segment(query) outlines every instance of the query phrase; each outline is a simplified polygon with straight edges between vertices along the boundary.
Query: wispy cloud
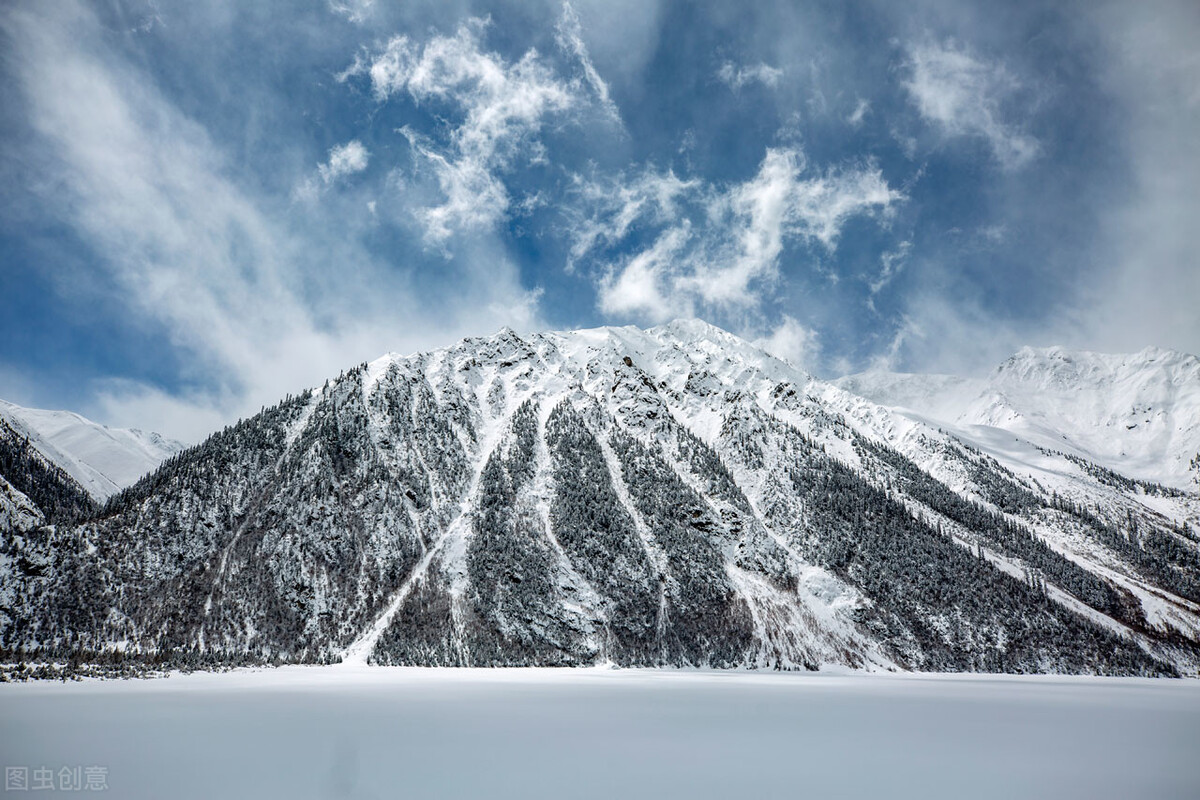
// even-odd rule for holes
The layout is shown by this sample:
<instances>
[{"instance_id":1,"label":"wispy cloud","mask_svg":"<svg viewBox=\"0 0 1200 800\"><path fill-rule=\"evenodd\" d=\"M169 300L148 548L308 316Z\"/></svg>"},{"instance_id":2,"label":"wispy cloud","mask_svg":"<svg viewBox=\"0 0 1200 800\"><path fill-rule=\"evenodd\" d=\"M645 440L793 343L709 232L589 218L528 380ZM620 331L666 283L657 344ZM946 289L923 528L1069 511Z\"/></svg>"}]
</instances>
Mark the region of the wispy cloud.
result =
<instances>
[{"instance_id":1,"label":"wispy cloud","mask_svg":"<svg viewBox=\"0 0 1200 800\"><path fill-rule=\"evenodd\" d=\"M731 87L735 91L739 90L751 83L760 83L770 88L776 87L784 74L783 70L763 63L751 65L736 65L732 62L725 61L717 71L717 78Z\"/></svg>"},{"instance_id":2,"label":"wispy cloud","mask_svg":"<svg viewBox=\"0 0 1200 800\"><path fill-rule=\"evenodd\" d=\"M329 8L331 12L346 17L351 23L363 23L369 18L374 10L374 0L329 0Z\"/></svg>"},{"instance_id":3,"label":"wispy cloud","mask_svg":"<svg viewBox=\"0 0 1200 800\"><path fill-rule=\"evenodd\" d=\"M324 190L337 183L342 179L365 170L369 161L369 151L357 140L353 140L343 145L336 146L329 151L329 158L323 163L318 165L316 176L307 176L295 190L293 196L297 199L311 202L317 200Z\"/></svg>"},{"instance_id":4,"label":"wispy cloud","mask_svg":"<svg viewBox=\"0 0 1200 800\"><path fill-rule=\"evenodd\" d=\"M564 1L561 15L556 27L556 38L559 46L573 56L582 70L587 84L594 93L601 108L614 120L620 124L620 114L609 93L609 87L596 70L582 36L582 30L580 20L573 7Z\"/></svg>"},{"instance_id":5,"label":"wispy cloud","mask_svg":"<svg viewBox=\"0 0 1200 800\"><path fill-rule=\"evenodd\" d=\"M492 170L489 158L476 155L464 155L446 151L434 140L407 127L399 129L418 158L418 170L428 166L436 179L442 199L440 203L416 208L414 212L422 224L426 242L443 246L456 232L481 232L489 230L508 213L512 201L504 181Z\"/></svg>"},{"instance_id":6,"label":"wispy cloud","mask_svg":"<svg viewBox=\"0 0 1200 800\"><path fill-rule=\"evenodd\" d=\"M6 40L19 43L11 61L36 137L26 155L41 164L46 182L39 201L95 253L84 268L106 274L120 290L129 318L149 321L165 330L186 366L170 387L116 378L97 385L91 410L108 422L153 428L186 440L210 431L217 420L227 420L386 350L433 344L478 325L532 324L537 299L521 289L512 265L496 258L487 261L488 281L469 281L433 314L409 286L403 272L383 267L355 243L354 217L292 219L293 213L241 183L227 156L204 127L183 113L156 88L155 81L106 42L103 27L86 5L62 3L18 9L2 20ZM365 167L368 154L359 142L334 148L319 174L331 182ZM336 276L327 269L331 261L340 265Z\"/></svg>"},{"instance_id":7,"label":"wispy cloud","mask_svg":"<svg viewBox=\"0 0 1200 800\"><path fill-rule=\"evenodd\" d=\"M591 179L575 176L573 188L576 196L563 210L567 217L571 242L567 267L571 271L577 261L601 246L617 244L625 239L636 222L648 220L651 225L665 225L677 221L680 202L703 188L698 179L682 180L672 171L659 172L649 167L632 177L620 174L607 180Z\"/></svg>"},{"instance_id":8,"label":"wispy cloud","mask_svg":"<svg viewBox=\"0 0 1200 800\"><path fill-rule=\"evenodd\" d=\"M1163 0L1152 12L1115 0L1064 8L859 3L877 22L848 32L843 5L783 3L750 15L699 5L686 29L656 0L554 0L497 6L489 21L463 17L479 3L385 3L365 1L154 4L152 18L123 2L9 0L0 13L0 236L0 396L11 393L188 438L384 350L414 350L500 327L569 326L701 314L797 361L859 368L877 354L899 368L949 370L997 361L1005 349L1033 342L1130 351L1151 343L1195 351L1200 335L1197 218L1200 9L1188 0ZM714 60L699 50L705 91L693 93L696 43L720 40L732 48Z\"/></svg>"},{"instance_id":9,"label":"wispy cloud","mask_svg":"<svg viewBox=\"0 0 1200 800\"><path fill-rule=\"evenodd\" d=\"M853 127L857 128L861 126L867 115L870 111L870 104L866 99L858 98L854 111L848 116L846 121Z\"/></svg>"},{"instance_id":10,"label":"wispy cloud","mask_svg":"<svg viewBox=\"0 0 1200 800\"><path fill-rule=\"evenodd\" d=\"M676 291L677 267L684 248L690 237L690 224L685 221L681 225L667 230L661 234L652 246L628 258L621 268L609 270L599 281L599 306L607 314L643 317L658 321L680 316L692 316L693 299L686 293Z\"/></svg>"},{"instance_id":11,"label":"wispy cloud","mask_svg":"<svg viewBox=\"0 0 1200 800\"><path fill-rule=\"evenodd\" d=\"M869 164L822 171L808 171L802 152L795 148L768 149L755 176L742 183L722 187L698 181L680 182L673 174L641 176L634 184L591 189L592 214L572 252L577 259L598 248L621 241L635 224L658 232L652 245L606 267L599 282L599 306L606 311L656 321L702 308L722 310L754 308L776 276L780 257L787 243L794 242L833 252L843 226L852 216L884 214L904 196L888 186L879 169Z\"/></svg>"},{"instance_id":12,"label":"wispy cloud","mask_svg":"<svg viewBox=\"0 0 1200 800\"><path fill-rule=\"evenodd\" d=\"M899 243L894 249L886 251L880 256L881 268L879 272L869 285L868 307L873 311L875 310L874 300L876 295L888 285L904 267L912 248L912 242L907 240Z\"/></svg>"},{"instance_id":13,"label":"wispy cloud","mask_svg":"<svg viewBox=\"0 0 1200 800\"><path fill-rule=\"evenodd\" d=\"M1123 106L1123 143L1132 181L1128 191L1110 193L1105 199L1102 226L1097 235L1101 253L1092 265L1080 307L1085 323L1082 341L1092 347L1135 349L1151 344L1200 354L1200 260L1200 225L1200 88L1200 6L1186 0L1147 7L1115 1L1088 6L1088 20L1100 34L1104 57L1098 77Z\"/></svg>"},{"instance_id":14,"label":"wispy cloud","mask_svg":"<svg viewBox=\"0 0 1200 800\"><path fill-rule=\"evenodd\" d=\"M1005 119L1003 108L1022 86L1002 64L986 62L952 40L943 43L927 42L911 45L908 50L907 76L903 85L922 117L949 137L968 136L981 138L987 142L996 160L1005 168L1014 169L1025 165L1039 153L1039 142L1017 124Z\"/></svg>"},{"instance_id":15,"label":"wispy cloud","mask_svg":"<svg viewBox=\"0 0 1200 800\"><path fill-rule=\"evenodd\" d=\"M596 101L613 119L620 120L606 85L594 68L581 37L578 18L570 5L565 3L556 29L559 45L574 58L583 71L582 79L565 79L552 63L532 48L514 63L484 48L483 37L489 22L473 18L460 25L453 36L437 35L422 44L403 36L393 36L381 50L358 59L353 66L338 77L343 81L362 74L368 77L375 97L381 102L397 95L405 95L417 104L452 110L457 116L445 138L419 134L407 127L401 130L416 155L435 175L443 201L416 210L429 244L444 245L455 232L487 229L506 216L513 200L502 176L521 162L537 162L545 157L538 135L547 123L589 103L588 87Z\"/></svg>"},{"instance_id":16,"label":"wispy cloud","mask_svg":"<svg viewBox=\"0 0 1200 800\"><path fill-rule=\"evenodd\" d=\"M359 140L352 140L343 145L337 146L330 150L328 162L319 165L319 172L323 181L327 184L333 183L339 179L365 170L368 164L369 153Z\"/></svg>"},{"instance_id":17,"label":"wispy cloud","mask_svg":"<svg viewBox=\"0 0 1200 800\"><path fill-rule=\"evenodd\" d=\"M869 365L873 369L893 371L932 371L961 375L980 375L1024 345L1040 341L1037 335L1020 325L1002 317L978 301L959 297L951 298L941 293L927 292L905 297L901 312L892 322L892 331L884 346L876 349Z\"/></svg>"},{"instance_id":18,"label":"wispy cloud","mask_svg":"<svg viewBox=\"0 0 1200 800\"><path fill-rule=\"evenodd\" d=\"M790 315L782 314L778 324L765 336L754 340L753 344L773 355L788 362L797 367L810 369L816 362L820 352L819 337L816 331L804 325Z\"/></svg>"}]
</instances>

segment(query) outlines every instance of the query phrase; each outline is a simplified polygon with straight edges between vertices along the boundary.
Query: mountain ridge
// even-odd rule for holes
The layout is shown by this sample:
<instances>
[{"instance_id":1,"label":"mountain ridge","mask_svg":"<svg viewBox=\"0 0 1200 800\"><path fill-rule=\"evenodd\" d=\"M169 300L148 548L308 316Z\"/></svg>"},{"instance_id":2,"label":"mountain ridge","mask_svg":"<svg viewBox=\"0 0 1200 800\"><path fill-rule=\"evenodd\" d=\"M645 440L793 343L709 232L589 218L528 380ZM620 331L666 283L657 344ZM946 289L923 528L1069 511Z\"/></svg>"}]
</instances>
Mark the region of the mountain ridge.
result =
<instances>
[{"instance_id":1,"label":"mountain ridge","mask_svg":"<svg viewBox=\"0 0 1200 800\"><path fill-rule=\"evenodd\" d=\"M131 428L115 428L99 424L74 412L25 408L0 399L0 417L20 435L26 437L47 459L66 472L98 502L103 502L112 494L127 486L183 447L182 443L154 433Z\"/></svg>"},{"instance_id":2,"label":"mountain ridge","mask_svg":"<svg viewBox=\"0 0 1200 800\"><path fill-rule=\"evenodd\" d=\"M874 371L838 378L834 384L884 405L904 408L942 425L951 426L964 438L988 437L987 428L1010 432L1038 446L1066 451L1135 478L1183 489L1200 488L1200 360L1189 354L1150 346L1134 354L1108 354L1057 347L1037 348L1025 347L980 378Z\"/></svg>"},{"instance_id":3,"label":"mountain ridge","mask_svg":"<svg viewBox=\"0 0 1200 800\"><path fill-rule=\"evenodd\" d=\"M1047 450L1007 462L931 426L825 383L707 323L683 321L642 331L633 327L518 335L510 329L426 353L383 356L213 435L112 498L98 515L45 537L16 535L26 570L9 557L2 585L18 598L0 618L0 645L8 648L171 653L200 664L339 660L432 665L596 664L808 668L829 664L875 669L1196 674L1200 633L1200 499L1189 493L1124 482Z\"/></svg>"}]
</instances>

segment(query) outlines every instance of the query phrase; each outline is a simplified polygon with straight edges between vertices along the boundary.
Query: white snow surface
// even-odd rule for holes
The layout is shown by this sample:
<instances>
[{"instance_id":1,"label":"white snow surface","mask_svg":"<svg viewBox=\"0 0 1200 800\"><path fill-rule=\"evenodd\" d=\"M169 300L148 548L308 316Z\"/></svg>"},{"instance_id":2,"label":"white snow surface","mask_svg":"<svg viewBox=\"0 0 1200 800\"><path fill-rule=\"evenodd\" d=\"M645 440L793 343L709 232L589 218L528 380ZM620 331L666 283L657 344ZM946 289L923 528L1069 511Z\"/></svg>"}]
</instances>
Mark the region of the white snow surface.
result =
<instances>
[{"instance_id":1,"label":"white snow surface","mask_svg":"<svg viewBox=\"0 0 1200 800\"><path fill-rule=\"evenodd\" d=\"M29 500L27 496L11 485L4 477L0 475L0 530L7 531L23 531L31 529L43 523L44 519L41 511Z\"/></svg>"},{"instance_id":2,"label":"white snow surface","mask_svg":"<svg viewBox=\"0 0 1200 800\"><path fill-rule=\"evenodd\" d=\"M1105 354L1057 347L1037 348L1025 347L981 379L874 371L848 376L834 382L842 388L886 406L904 408L955 431L962 438L984 442L1004 431L1044 448L1071 453L1127 476L1178 488L1196 490L1200 472L1200 359L1185 353L1150 347L1133 354Z\"/></svg>"},{"instance_id":3,"label":"white snow surface","mask_svg":"<svg viewBox=\"0 0 1200 800\"><path fill-rule=\"evenodd\" d=\"M1195 757L1200 727L1200 683L1190 680L1108 679L1048 676L888 675L827 671L818 674L588 669L436 669L340 666L179 675L160 680L0 685L0 732L6 767L51 768L57 784L60 768L101 767L110 796L125 798L477 798L726 798L730 797L1003 798L1025 797L1180 798L1200 796Z\"/></svg>"},{"instance_id":4,"label":"white snow surface","mask_svg":"<svg viewBox=\"0 0 1200 800\"><path fill-rule=\"evenodd\" d=\"M41 452L45 458L67 472L96 500L102 501L124 488L155 468L165 459L184 448L184 444L153 432L104 426L73 412L31 409L0 400L0 416L18 433L29 437L31 444Z\"/></svg>"}]
</instances>

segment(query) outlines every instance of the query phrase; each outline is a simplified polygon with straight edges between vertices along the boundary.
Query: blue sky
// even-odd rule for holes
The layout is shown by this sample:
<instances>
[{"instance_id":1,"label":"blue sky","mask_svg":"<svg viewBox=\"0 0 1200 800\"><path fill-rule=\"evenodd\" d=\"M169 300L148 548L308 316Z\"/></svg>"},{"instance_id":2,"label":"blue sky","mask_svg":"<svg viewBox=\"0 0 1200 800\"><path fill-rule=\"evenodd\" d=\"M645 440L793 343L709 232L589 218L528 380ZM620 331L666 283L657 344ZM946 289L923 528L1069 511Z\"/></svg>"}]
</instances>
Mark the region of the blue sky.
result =
<instances>
[{"instance_id":1,"label":"blue sky","mask_svg":"<svg viewBox=\"0 0 1200 800\"><path fill-rule=\"evenodd\" d=\"M363 360L442 345L507 325L524 331L703 317L826 377L871 368L978 373L1026 343L1128 352L1150 345L1200 352L1200 8L1193 3L663 2L628 0L553 2L70 2L7 2L0 11L0 397L28 405L71 408L110 424L144 426L189 440Z\"/></svg>"}]
</instances>

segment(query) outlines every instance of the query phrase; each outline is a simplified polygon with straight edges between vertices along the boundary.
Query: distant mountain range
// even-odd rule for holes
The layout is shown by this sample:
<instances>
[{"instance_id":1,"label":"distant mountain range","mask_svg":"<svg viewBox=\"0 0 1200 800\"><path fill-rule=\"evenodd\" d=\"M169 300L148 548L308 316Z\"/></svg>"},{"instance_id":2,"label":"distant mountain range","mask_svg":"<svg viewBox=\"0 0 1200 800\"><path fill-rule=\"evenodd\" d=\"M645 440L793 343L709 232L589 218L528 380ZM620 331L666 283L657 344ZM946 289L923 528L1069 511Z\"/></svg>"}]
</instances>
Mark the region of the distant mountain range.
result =
<instances>
[{"instance_id":1,"label":"distant mountain range","mask_svg":"<svg viewBox=\"0 0 1200 800\"><path fill-rule=\"evenodd\" d=\"M825 383L717 328L691 319L651 329L611 328L519 336L511 330L413 356L388 355L348 371L178 453L100 506L69 488L78 481L57 459L26 457L19 479L0 482L0 643L11 655L87 659L150 659L188 665L345 660L418 665L616 665L811 668L832 664L871 669L1193 675L1200 670L1200 498L1195 488L1197 359L1161 350L1127 356L1024 350L983 381L873 373Z\"/></svg>"},{"instance_id":2,"label":"distant mountain range","mask_svg":"<svg viewBox=\"0 0 1200 800\"><path fill-rule=\"evenodd\" d=\"M869 372L836 380L836 385L886 406L904 407L943 427L952 426L958 436L983 443L1014 438L1000 433L1013 433L1024 441L1076 455L1126 475L1194 491L1200 486L1200 358L1152 347L1131 355L1112 355L1056 348L1025 348L996 368L985 380L951 376Z\"/></svg>"},{"instance_id":3,"label":"distant mountain range","mask_svg":"<svg viewBox=\"0 0 1200 800\"><path fill-rule=\"evenodd\" d=\"M72 412L27 409L0 399L0 422L18 436L27 438L32 446L48 461L64 471L92 497L101 502L155 468L165 459L183 448L183 444L152 432L103 426Z\"/></svg>"}]
</instances>

